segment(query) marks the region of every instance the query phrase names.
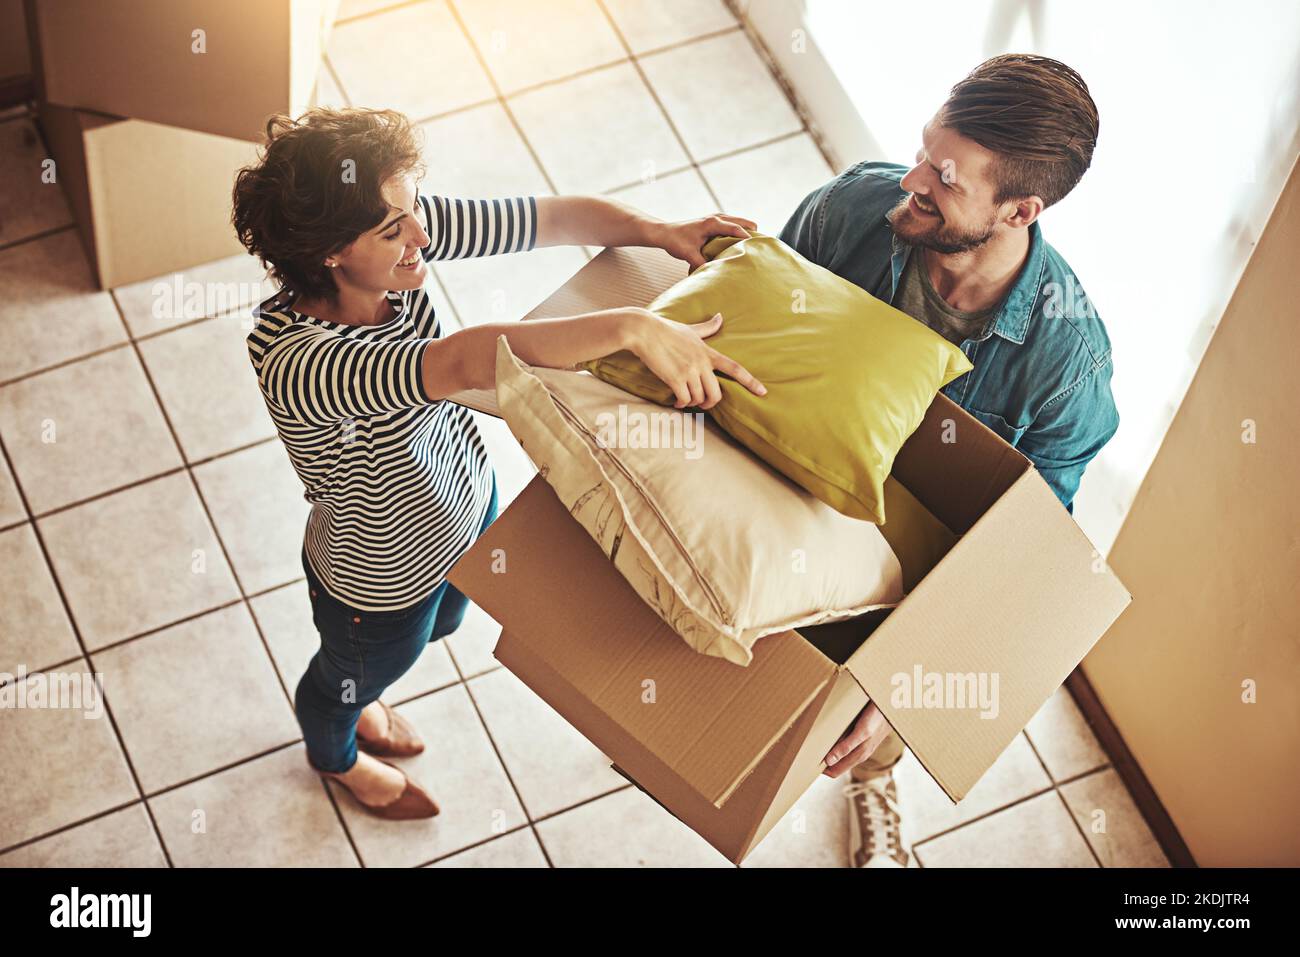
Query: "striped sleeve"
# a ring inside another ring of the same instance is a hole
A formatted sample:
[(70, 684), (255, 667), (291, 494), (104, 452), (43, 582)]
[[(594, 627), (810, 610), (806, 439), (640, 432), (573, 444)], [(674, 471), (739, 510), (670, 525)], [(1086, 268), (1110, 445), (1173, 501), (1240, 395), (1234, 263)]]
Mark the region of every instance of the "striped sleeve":
[(528, 251), (535, 247), (537, 217), (536, 198), (532, 196), (497, 199), (457, 199), (434, 195), (420, 195), (420, 201), (423, 206), (431, 242), (421, 253), (426, 261), (459, 259)]
[(261, 385), (267, 396), (289, 415), (308, 424), (326, 424), (354, 417), (382, 414), (435, 403), (425, 390), (421, 373), (423, 353), (430, 339), (405, 339), (390, 341), (356, 340), (304, 324), (293, 324), (282, 330), (267, 349), (261, 367)]

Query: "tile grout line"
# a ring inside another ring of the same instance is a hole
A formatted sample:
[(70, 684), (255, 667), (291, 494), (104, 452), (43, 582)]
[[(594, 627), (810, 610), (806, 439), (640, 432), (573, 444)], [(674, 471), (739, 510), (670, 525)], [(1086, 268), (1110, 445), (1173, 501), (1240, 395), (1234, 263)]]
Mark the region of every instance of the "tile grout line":
[[(491, 105), (502, 99), (514, 99), (550, 87), (560, 85), (604, 71), (610, 70), (635, 58), (643, 58), (669, 52), (705, 40), (717, 38), (733, 32), (743, 32), (743, 27), (738, 23), (734, 26), (687, 38), (661, 46), (628, 55), (516, 88), (507, 93), (501, 89), (484, 61), (480, 62), (497, 94), (411, 120), (414, 125), (422, 125)], [(462, 27), (462, 31), (471, 44), (471, 50), (476, 49), (475, 41), (469, 36), (467, 28)], [(625, 44), (625, 51), (630, 51), (630, 47)]]
[[(25, 839), (13, 845), (0, 848), (0, 856), (17, 849), (53, 836), (84, 824), (89, 823), (116, 812), (139, 804), (145, 804), (152, 799), (200, 782), (264, 758), (270, 755), (302, 743), (303, 739), (299, 736), (290, 741), (282, 743), (193, 776), (149, 792), (142, 791), (141, 797), (135, 800), (73, 821), (47, 832)], [(395, 706), (403, 705), (437, 693), (449, 690), (466, 681), (492, 673), (503, 666), (498, 665), (470, 675), (468, 678), (460, 678), (397, 701)], [(85, 656), (75, 658), (38, 670), (44, 672), (78, 661), (86, 662)], [(281, 585), (263, 592), (259, 592), (249, 597), (255, 597), (289, 586)], [(96, 650), (93, 654), (97, 654), (109, 648), (121, 647), (122, 642)], [(238, 599), (220, 607), (232, 607), (240, 603)], [(191, 617), (196, 618), (219, 609), (211, 609)], [(450, 853), (459, 853), (459, 849)], [(332, 801), (333, 797), (332, 791), (330, 795)]]
[[(158, 480), (176, 475), (187, 469), (185, 464), (171, 467), (163, 471), (86, 496), (33, 515), (32, 520), (38, 521), (69, 511)], [(209, 464), (270, 443), (275, 441), (276, 436), (269, 436), (187, 463), (190, 468)], [(289, 582), (284, 582), (262, 590), (260, 594)], [(25, 522), (18, 522), (5, 528), (16, 527)]]
[[(480, 106), (495, 102), (502, 109), (511, 125), (533, 161), (551, 195), (559, 195), (555, 184), (506, 101), (499, 84), (461, 17), (453, 0), (444, 0), (444, 5), (453, 19), (488, 80), (494, 93), (494, 99), (481, 101)], [(455, 313), (457, 321), (461, 328), (467, 328), (453, 299), (449, 294), (435, 261), (431, 269), (447, 301)], [(590, 257), (583, 249), (583, 253), (589, 261)]]
[[(715, 206), (715, 212), (721, 213), (725, 211), (712, 185), (700, 170), (699, 163), (681, 133), (645, 72), (637, 56), (632, 53), (631, 47), (622, 30), (617, 24), (602, 0), (596, 0), (597, 5), (626, 53), (633, 67), (649, 95), (654, 102), (670, 131), (704, 187)], [(691, 42), (696, 42), (697, 38), (692, 38)]]
[[(135, 342), (145, 342), (207, 323), (236, 318), (236, 313), (261, 304), (248, 301), (237, 306), (230, 311), (213, 315), (182, 319), (175, 324), (140, 334), (132, 333), (130, 338), (62, 359), (45, 366), (39, 366), (7, 379), (0, 380), (0, 389), (74, 364), (80, 361), (96, 357), (128, 346)], [(122, 286), (107, 290), (99, 290), (113, 295)], [(162, 275), (169, 276), (181, 276), (182, 271)]]
[[(432, 264), (429, 272), (449, 310), (453, 332), (466, 328), (459, 315), (459, 311), (455, 305), (444, 281)], [(352, 107), (351, 97), (346, 91), (336, 70), (328, 57), (323, 57), (324, 63), (343, 97), (346, 106)], [(467, 107), (458, 108), (455, 112), (463, 112), (496, 102), (496, 99), (488, 99)], [(413, 125), (418, 126), (450, 114), (435, 115), (431, 120), (413, 121)]]
[[(129, 326), (115, 290), (109, 290), (109, 295), (128, 338), (127, 344), (132, 349), (140, 369), (145, 378), (158, 410), (162, 417), (182, 464), (177, 468), (171, 469), (159, 476), (154, 476), (152, 480), (184, 471), (189, 478), (232, 576), (240, 599), (247, 605), (247, 596), (232, 559), (220, 533), (210, 508), (193, 473), (193, 467), (180, 440), (171, 417), (163, 401), (151, 371), (141, 352), (138, 342)], [(249, 606), (249, 614), (256, 620)], [(266, 642), (259, 629), (259, 636)]]
[[(322, 64), (334, 83), (342, 98), (346, 107), (352, 107), (352, 100), (351, 96), (347, 91), (336, 68), (327, 53), (322, 53)], [(319, 101), (319, 77), (317, 80), (317, 98)]]
[(936, 832), (914, 842), (913, 847), (920, 847), (930, 842), (953, 834), (962, 829), (990, 818), (1056, 790), (1051, 786), (1040, 788), (981, 813), (967, 820)]
[(416, 6), (424, 0), (395, 0), (391, 4), (364, 12), (345, 18), (339, 18), (335, 20), (335, 27), (359, 22), (374, 18), (397, 9), (407, 8)]
[[(149, 805), (149, 800), (172, 792), (270, 755), (299, 743), (299, 739), (272, 747), (256, 754), (222, 766), (210, 771), (163, 787), (151, 792), (142, 792), (138, 799), (73, 821), (9, 846), (0, 848), (0, 857), (10, 852), (39, 842), (139, 804), (143, 806), (152, 819), (152, 809)], [(160, 836), (160, 843), (165, 853), (167, 849)], [(168, 854), (169, 866), (175, 867)]]
[(460, 676), (459, 684), (463, 687), (486, 735), (490, 745), (523, 813), (526, 822), (542, 850), (542, 854), (549, 867), (554, 867), (550, 855), (535, 828), (532, 816), (520, 790), (504, 759), (470, 686), (470, 679), (465, 678), (449, 646), (447, 646), (448, 654), (456, 673)]
[[(475, 842), (458, 849), (422, 862), (413, 866), (412, 869), (418, 869), (427, 868), (434, 864), (447, 860), (458, 855), (484, 847), (498, 840), (527, 831), (532, 833), (531, 822), (519, 825), (501, 833)], [(555, 867), (547, 859), (547, 867)], [(543, 848), (543, 856), (545, 860), (545, 852)], [(534, 832), (534, 840), (536, 836)]]
[[(77, 622), (42, 533), (32, 515), (29, 503), (13, 464), (2, 435), (0, 435), (0, 455), (9, 469), (18, 495), (42, 554), (47, 571), (55, 588), (74, 636), (82, 652), (81, 658), (90, 674), (94, 675), (94, 665), (86, 646), (85, 639)], [(123, 734), (112, 711), (112, 707), (100, 681), (96, 677), (95, 682), (107, 716), (133, 783), (148, 816), (163, 855), (169, 866), (173, 866), (170, 854), (162, 837), (160, 828), (151, 809), (143, 799), (144, 791), (141, 780), (129, 753)]]
[[(242, 581), (193, 470), (154, 380), (138, 344), (133, 336), (115, 292), (110, 290), (110, 297), (117, 311), (119, 319), (126, 331), (135, 355), (182, 461), (184, 469), (227, 565), (243, 605), (252, 623), (291, 713), (297, 721), (293, 699), (276, 664), (260, 622), (253, 610)], [(359, 851), (335, 803), (336, 814), (360, 864), (364, 867)], [(321, 779), (322, 788), (329, 791), (325, 781)]]
[[(914, 842), (913, 846), (914, 850), (938, 839), (950, 836), (965, 828), (1006, 812), (1052, 792), (1056, 793), (1063, 802), (1065, 797), (1060, 794), (1059, 788), (1054, 784), (1028, 793), (1020, 797), (998, 806), (960, 823), (936, 832)], [(1108, 765), (1082, 774), (1070, 779), (1072, 781), (1081, 779), (1108, 769)], [(1073, 814), (1069, 809), (1067, 801), (1066, 808), (1073, 822)], [(1091, 843), (1084, 838), (1091, 851)]]
[(751, 47), (773, 77), (787, 102), (814, 143), (833, 176), (840, 172), (840, 168), (827, 142), (826, 137), (820, 126), (812, 120), (811, 112), (807, 107), (748, 18), (748, 14), (739, 12), (739, 0), (721, 0), (736, 18)]
[(69, 231), (76, 230), (76, 222), (71, 222), (61, 226), (52, 227), (24, 237), (0, 243), (0, 253), (6, 252), (29, 243), (52, 237)]
[(1070, 785), (1101, 772), (1114, 769), (1112, 763), (1108, 761), (1097, 766), (1062, 779), (1056, 782), (1057, 789)]
[(431, 864), (446, 860), (468, 850), (477, 849), (509, 835), (518, 833), (526, 829), (532, 830), (550, 868), (559, 869), (551, 861), (539, 834), (536, 833), (535, 825), (552, 820), (564, 814), (636, 786), (626, 782), (609, 790), (583, 799), (575, 803), (530, 820), (528, 825), (520, 825), (498, 835), (479, 841), (416, 865), (418, 867), (426, 867)]
[[(76, 618), (42, 532), (34, 516), (27, 496), (2, 436), (0, 434), (0, 455), (8, 469), (21, 505), (42, 554), (47, 571), (58, 595), (74, 637), (82, 653), (81, 658), (90, 674), (94, 675), (94, 664), (87, 649), (85, 638)], [(113, 712), (112, 705), (97, 676), (95, 681), (106, 715), (137, 794), (152, 827), (155, 839), (168, 867), (174, 867), (170, 852), (162, 836), (160, 827), (152, 809), (144, 799), (144, 789), (137, 770), (126, 745), (125, 738)], [(34, 237), (28, 237), (27, 241), (75, 228), (75, 223)], [(48, 150), (39, 129), (35, 128), (38, 140)], [(30, 118), (30, 113), (24, 113), (23, 118)]]
[[(155, 635), (159, 633), (194, 621), (207, 615), (239, 605), (243, 599), (237, 597), (217, 605), (211, 606), (183, 617), (89, 650), (88, 654), (97, 655)], [(304, 582), (305, 576), (301, 576), (255, 592), (251, 592), (246, 596), (250, 601)], [(79, 659), (75, 657), (37, 669), (42, 671), (62, 667)], [(12, 526), (0, 529), (0, 534), (19, 528), (30, 523), (24, 521)], [(6, 686), (11, 682), (0, 682), (0, 687)]]
[(1099, 868), (1106, 868), (1092, 842), (1084, 831), (1074, 812), (1064, 795), (1059, 788), (1054, 786), (1053, 790), (1073, 826)]
[[(138, 806), (142, 806), (157, 832), (157, 827), (146, 801), (142, 796), (135, 799), (59, 826), (49, 831), (40, 833), (7, 846), (0, 847), (0, 865), (3, 865), (3, 858), (9, 854), (100, 820), (120, 812)], [(163, 853), (168, 867), (174, 867), (160, 836), (156, 834), (160, 849)]]
[[(658, 181), (694, 171), (698, 173), (707, 185), (707, 177), (703, 175), (703, 168), (721, 161), (737, 157), (807, 135), (804, 129), (785, 133), (732, 150), (717, 154), (696, 164), (690, 163), (670, 168), (655, 175), (654, 180)], [(645, 185), (641, 179), (617, 185), (604, 190), (600, 195), (612, 195)]]
[(545, 182), (552, 195), (559, 195), (556, 185), (518, 121), (480, 49), (467, 28), (453, 0), (444, 0), (444, 4), (452, 16), (494, 91), (495, 100), (502, 108), (512, 126), (516, 131)]
[(1034, 742), (1030, 733), (1025, 729), (1023, 733), (1026, 741), (1045, 774), (1052, 783), (1052, 788), (1063, 805), (1071, 822), (1079, 833), (1098, 867), (1104, 867), (1097, 852), (1077, 821), (1071, 808), (1060, 790), (1060, 783), (1049, 767), (1041, 752)]

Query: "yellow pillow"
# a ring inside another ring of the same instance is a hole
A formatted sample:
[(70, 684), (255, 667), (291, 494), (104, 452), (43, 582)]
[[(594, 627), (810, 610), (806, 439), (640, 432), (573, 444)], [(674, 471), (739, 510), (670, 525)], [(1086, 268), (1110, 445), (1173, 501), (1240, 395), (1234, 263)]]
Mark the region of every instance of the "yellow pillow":
[[(898, 450), (917, 427), (938, 390), (973, 367), (961, 350), (938, 334), (849, 281), (809, 261), (774, 237), (753, 233), (750, 238), (716, 237), (702, 249), (709, 261), (654, 300), (648, 308), (666, 318), (685, 323), (701, 322), (719, 311), (723, 316), (722, 330), (707, 341), (720, 352), (739, 361), (767, 387), (767, 396), (757, 397), (735, 381), (719, 377), (724, 399), (708, 412), (723, 429), (780, 472), (841, 513), (880, 524), (885, 521), (884, 483)], [(631, 352), (621, 352), (584, 365), (595, 375), (641, 398), (671, 406), (674, 394)]]

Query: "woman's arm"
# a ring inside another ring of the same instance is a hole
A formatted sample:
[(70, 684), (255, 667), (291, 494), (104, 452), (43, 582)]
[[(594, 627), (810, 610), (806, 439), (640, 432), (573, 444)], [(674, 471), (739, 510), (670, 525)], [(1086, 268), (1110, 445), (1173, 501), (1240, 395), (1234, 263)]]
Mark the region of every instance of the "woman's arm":
[(608, 197), (590, 195), (536, 196), (536, 212), (537, 218), (536, 247), (566, 245), (626, 246), (657, 246), (658, 232), (667, 224), (625, 203)]
[(760, 396), (767, 390), (740, 364), (711, 348), (703, 340), (721, 329), (721, 315), (693, 325), (669, 321), (643, 309), (623, 308), (563, 318), (484, 324), (459, 331), (443, 339), (431, 340), (424, 349), (421, 379), (429, 399), (438, 399), (469, 389), (489, 389), (495, 386), (496, 338), (505, 335), (512, 351), (526, 364), (563, 369), (622, 350), (632, 351), (676, 393), (676, 408), (694, 407), (711, 408), (722, 397), (714, 372), (719, 370)]
[(748, 238), (748, 231), (758, 228), (755, 223), (741, 217), (714, 215), (677, 223), (667, 223), (617, 200), (601, 196), (536, 196), (536, 247), (562, 245), (641, 246), (661, 248), (695, 268), (705, 261), (699, 250), (714, 236), (724, 235)]

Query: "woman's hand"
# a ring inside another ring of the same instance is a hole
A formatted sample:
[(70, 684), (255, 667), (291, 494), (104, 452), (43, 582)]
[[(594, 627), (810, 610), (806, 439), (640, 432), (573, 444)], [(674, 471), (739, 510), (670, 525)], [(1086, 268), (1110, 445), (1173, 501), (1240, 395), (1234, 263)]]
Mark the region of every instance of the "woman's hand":
[(741, 217), (720, 214), (682, 222), (657, 224), (657, 233), (653, 244), (677, 258), (687, 262), (691, 272), (707, 261), (700, 250), (714, 236), (732, 236), (748, 239), (749, 231), (757, 229), (757, 223)]
[(760, 396), (766, 395), (766, 388), (739, 363), (713, 349), (704, 340), (718, 332), (723, 324), (720, 312), (704, 322), (686, 324), (667, 320), (645, 309), (626, 310), (638, 318), (629, 347), (657, 377), (672, 389), (676, 397), (675, 408), (696, 407), (709, 410), (723, 397), (714, 371), (721, 372)]

